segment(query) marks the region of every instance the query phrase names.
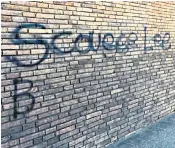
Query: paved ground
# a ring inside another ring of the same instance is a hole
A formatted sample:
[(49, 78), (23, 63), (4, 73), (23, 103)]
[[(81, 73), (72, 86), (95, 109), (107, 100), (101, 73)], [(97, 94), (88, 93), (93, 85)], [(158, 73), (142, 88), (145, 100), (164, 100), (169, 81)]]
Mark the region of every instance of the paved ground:
[(175, 113), (172, 114), (160, 120), (156, 123), (152, 124), (152, 125), (147, 127), (144, 129), (140, 130), (124, 139), (111, 145), (107, 147), (110, 148), (175, 148)]

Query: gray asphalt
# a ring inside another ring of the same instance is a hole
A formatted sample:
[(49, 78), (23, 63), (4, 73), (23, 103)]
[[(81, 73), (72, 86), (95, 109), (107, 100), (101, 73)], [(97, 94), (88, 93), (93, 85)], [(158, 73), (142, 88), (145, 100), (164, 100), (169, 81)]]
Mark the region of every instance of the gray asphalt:
[(175, 113), (172, 114), (167, 116), (163, 118), (157, 122), (145, 128), (138, 131), (137, 131), (129, 136), (110, 145), (106, 148), (175, 148)]

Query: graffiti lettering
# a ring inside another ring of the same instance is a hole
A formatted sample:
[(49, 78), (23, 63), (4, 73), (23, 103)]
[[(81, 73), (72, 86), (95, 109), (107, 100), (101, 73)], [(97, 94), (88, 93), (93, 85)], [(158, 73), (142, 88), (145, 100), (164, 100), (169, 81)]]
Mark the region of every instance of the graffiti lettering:
[[(157, 34), (153, 37), (154, 45), (158, 47), (159, 46), (160, 48), (161, 46), (163, 50), (167, 50), (171, 48), (171, 43), (169, 43), (170, 39), (170, 34), (169, 33), (165, 33), (164, 37), (162, 38), (164, 39), (162, 39), (160, 34)], [(168, 44), (167, 46), (165, 45)], [(167, 37), (167, 41), (166, 39)]]
[(12, 39), (12, 41), (15, 45), (26, 44), (43, 44), (45, 47), (45, 51), (44, 55), (40, 60), (35, 63), (27, 64), (25, 64), (20, 61), (15, 57), (6, 56), (7, 60), (16, 64), (17, 66), (22, 67), (30, 67), (35, 66), (39, 64), (45, 60), (46, 57), (47, 59), (49, 49), (48, 46), (47, 41), (42, 39), (38, 40), (39, 39), (29, 39), (31, 40), (22, 39), (19, 37), (19, 33), (21, 29), (26, 28), (37, 28), (46, 29), (43, 25), (39, 24), (22, 24), (22, 25), (16, 28), (13, 33), (15, 34), (15, 39)]
[[(135, 41), (138, 41), (138, 36), (136, 33), (132, 32), (128, 34), (124, 33), (122, 33), (115, 39), (114, 35), (112, 33), (108, 33), (104, 34), (103, 39), (101, 33), (98, 33), (97, 45), (94, 48), (94, 32), (89, 32), (88, 34), (84, 34), (80, 33), (75, 39), (74, 44), (68, 51), (63, 50), (56, 45), (56, 40), (66, 35), (67, 36), (71, 36), (73, 33), (70, 31), (66, 31), (60, 32), (53, 36), (50, 43), (45, 39), (41, 38), (42, 39), (26, 39), (20, 38), (20, 32), (23, 28), (27, 28), (28, 29), (32, 28), (47, 29), (44, 25), (36, 23), (32, 23), (30, 24), (23, 24), (19, 26), (12, 32), (15, 36), (15, 37), (16, 38), (11, 40), (13, 44), (17, 45), (30, 44), (39, 44), (44, 45), (45, 49), (45, 51), (43, 55), (38, 61), (34, 63), (26, 64), (22, 62), (17, 58), (13, 56), (6, 56), (6, 59), (20, 67), (32, 67), (37, 65), (44, 61), (48, 56), (49, 51), (52, 50), (55, 54), (59, 54), (61, 55), (73, 52), (79, 52), (83, 54), (85, 54), (89, 52), (90, 51), (98, 51), (101, 45), (105, 50), (115, 50), (117, 54), (118, 53), (125, 53), (129, 51), (129, 49), (133, 48), (137, 48), (138, 46)], [(13, 80), (15, 88), (13, 99), (14, 99), (14, 118), (17, 118), (18, 113), (19, 114), (24, 114), (27, 112), (31, 111), (33, 108), (35, 103), (35, 99), (33, 95), (28, 92), (32, 89), (33, 85), (33, 82), (29, 80), (20, 80), (17, 78)], [(170, 34), (169, 33), (165, 33), (163, 37), (159, 34), (155, 34), (151, 41), (153, 41), (154, 45), (154, 47), (160, 47), (164, 50), (167, 50), (171, 48), (170, 38)], [(27, 108), (25, 108), (25, 111), (21, 111), (18, 109), (18, 105), (17, 98), (21, 97), (23, 96), (27, 96), (32, 100), (30, 105), (27, 105)], [(17, 90), (17, 85), (21, 83), (29, 83), (30, 85), (29, 89), (28, 90), (21, 93), (17, 93), (18, 89)], [(148, 47), (147, 44), (147, 28), (148, 27), (144, 26), (144, 51), (153, 50), (153, 46)], [(87, 47), (84, 51), (79, 48), (79, 42), (81, 42), (84, 40), (89, 43)], [(110, 41), (108, 40), (111, 39)]]
[[(169, 33), (165, 33), (164, 37), (162, 38), (164, 39), (162, 39), (160, 34), (155, 34), (153, 38), (152, 39), (153, 43), (154, 41), (154, 46), (156, 47), (160, 47), (164, 50), (167, 50), (171, 48), (170, 38), (170, 34)], [(147, 35), (146, 30), (147, 32), (147, 28), (145, 25), (144, 30), (145, 35), (144, 42), (144, 51), (151, 50), (153, 50), (153, 46), (149, 47), (147, 47), (146, 42), (147, 42), (147, 38), (146, 33)]]
[[(60, 32), (53, 36), (53, 37), (50, 43), (46, 42), (48, 41), (44, 39), (23, 39), (19, 37), (20, 30), (23, 28), (35, 28), (46, 29), (45, 25), (34, 23), (30, 23), (32, 24), (23, 24), (16, 28), (13, 32), (15, 35), (15, 39), (12, 39), (12, 42), (17, 45), (24, 44), (41, 44), (45, 46), (45, 52), (42, 58), (38, 60), (38, 61), (34, 63), (26, 64), (20, 61), (20, 60), (13, 56), (5, 56), (8, 61), (12, 62), (18, 66), (23, 67), (30, 67), (35, 66), (39, 64), (45, 60), (48, 56), (49, 50), (51, 46), (55, 54), (59, 54), (61, 55), (73, 52), (79, 52), (83, 54), (85, 54), (89, 52), (90, 51), (98, 51), (102, 42), (102, 47), (106, 50), (116, 50), (116, 53), (125, 53), (129, 51), (129, 49), (137, 47), (136, 40), (137, 42), (138, 38), (137, 34), (133, 32), (129, 33), (129, 35), (125, 33), (121, 33), (115, 42), (115, 39), (112, 33), (108, 33), (104, 34), (103, 40), (100, 33), (98, 33), (98, 44), (96, 48), (95, 49), (93, 44), (94, 38), (93, 39), (94, 32), (89, 32), (89, 35), (80, 33), (76, 38), (74, 42), (74, 46), (69, 49), (71, 50), (66, 51), (62, 50), (56, 46), (55, 41), (61, 37), (66, 35), (71, 36), (73, 32), (69, 31)], [(164, 37), (162, 39), (160, 34), (156, 34), (152, 39), (155, 47), (162, 47), (163, 50), (167, 50), (171, 48), (170, 38), (170, 34), (169, 33), (165, 33)], [(145, 33), (144, 40), (144, 49), (145, 53), (148, 50), (153, 50), (153, 47), (147, 47), (147, 28), (145, 25), (144, 30), (144, 35)], [(79, 49), (78, 45), (79, 41), (82, 41), (85, 40), (88, 42), (88, 47), (84, 50)], [(110, 43), (107, 38), (111, 38), (112, 40)]]
[[(33, 82), (29, 80), (23, 80), (21, 81), (16, 78), (17, 79), (14, 79), (13, 83), (15, 87), (13, 99), (14, 99), (14, 118), (17, 118), (17, 114), (25, 114), (27, 112), (31, 111), (33, 108), (35, 103), (35, 99), (33, 95), (30, 93), (28, 92), (32, 89), (33, 85)], [(26, 96), (28, 95), (32, 100), (32, 102), (30, 106), (28, 104), (26, 111), (18, 111), (17, 108), (18, 104), (17, 99), (19, 97)], [(18, 89), (17, 90), (17, 85), (21, 83), (29, 83), (30, 85), (29, 89), (28, 90), (21, 93), (17, 93)]]
[(53, 46), (54, 52), (58, 54), (62, 54), (69, 53), (73, 51), (73, 47), (70, 51), (63, 51), (59, 48), (55, 46), (55, 40), (60, 37), (64, 35), (70, 35), (73, 33), (71, 32), (67, 32), (69, 31), (65, 32), (62, 32), (54, 36), (51, 43)]

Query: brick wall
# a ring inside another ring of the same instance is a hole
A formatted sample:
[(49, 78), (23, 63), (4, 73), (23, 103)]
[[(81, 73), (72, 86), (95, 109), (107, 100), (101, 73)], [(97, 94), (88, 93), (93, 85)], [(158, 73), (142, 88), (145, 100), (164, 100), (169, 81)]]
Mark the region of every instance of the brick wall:
[(4, 2), (1, 6), (1, 33), (2, 43), (1, 47), (2, 51), (1, 64), (1, 92), (2, 102), (1, 106), (2, 148), (6, 147), (15, 148), (19, 147), (58, 148), (90, 148), (103, 147), (124, 136), (174, 111), (175, 105), (175, 2), (78, 2)]

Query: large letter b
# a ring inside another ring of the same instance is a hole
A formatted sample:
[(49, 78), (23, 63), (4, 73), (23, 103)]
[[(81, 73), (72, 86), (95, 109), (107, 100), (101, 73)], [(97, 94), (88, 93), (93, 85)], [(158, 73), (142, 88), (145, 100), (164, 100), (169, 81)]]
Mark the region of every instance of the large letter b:
[[(14, 83), (15, 89), (13, 98), (14, 100), (14, 118), (17, 118), (17, 114), (25, 114), (25, 113), (30, 111), (32, 110), (34, 106), (35, 100), (34, 96), (30, 93), (28, 92), (32, 89), (33, 85), (33, 82), (29, 80), (18, 80), (17, 77), (14, 81)], [(27, 105), (27, 107), (25, 111), (18, 111), (18, 104), (17, 99), (18, 97), (22, 97), (23, 96), (29, 96), (30, 99), (31, 97), (32, 101), (30, 105)], [(30, 85), (29, 89), (28, 90), (21, 93), (17, 93), (17, 85), (21, 83), (29, 83)]]

